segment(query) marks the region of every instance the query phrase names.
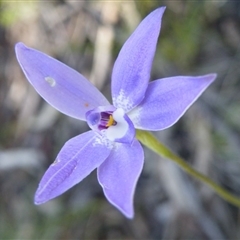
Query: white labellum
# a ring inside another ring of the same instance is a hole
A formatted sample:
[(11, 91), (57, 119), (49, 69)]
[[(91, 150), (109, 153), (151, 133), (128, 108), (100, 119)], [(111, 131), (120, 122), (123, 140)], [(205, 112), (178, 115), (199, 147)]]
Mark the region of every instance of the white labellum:
[(112, 115), (114, 120), (118, 123), (117, 124), (109, 127), (106, 131), (106, 135), (109, 140), (114, 141), (115, 139), (119, 139), (123, 137), (127, 132), (129, 127), (127, 122), (124, 118), (124, 114), (125, 114), (124, 110), (120, 108), (118, 108)]

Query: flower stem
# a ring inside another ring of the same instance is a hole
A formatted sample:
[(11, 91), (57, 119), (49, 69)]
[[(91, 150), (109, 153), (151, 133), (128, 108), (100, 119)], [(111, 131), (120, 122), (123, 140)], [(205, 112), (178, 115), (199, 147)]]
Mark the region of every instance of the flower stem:
[(153, 136), (150, 132), (139, 130), (137, 130), (136, 135), (137, 139), (144, 145), (159, 155), (163, 157), (173, 161), (174, 162), (186, 172), (197, 179), (203, 182), (213, 189), (216, 193), (228, 202), (240, 208), (240, 198), (236, 196), (233, 195), (206, 176), (193, 168), (186, 162), (181, 158), (176, 155), (168, 148), (158, 141), (158, 139)]

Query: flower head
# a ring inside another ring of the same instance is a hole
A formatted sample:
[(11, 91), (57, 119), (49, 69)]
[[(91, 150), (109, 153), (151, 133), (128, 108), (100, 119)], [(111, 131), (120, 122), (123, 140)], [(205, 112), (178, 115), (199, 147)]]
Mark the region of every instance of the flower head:
[(144, 155), (141, 145), (135, 138), (135, 128), (155, 131), (167, 128), (174, 124), (200, 95), (216, 78), (216, 73), (197, 77), (181, 76), (159, 79), (149, 83), (150, 73), (161, 25), (161, 19), (166, 7), (161, 7), (150, 13), (139, 25), (123, 46), (115, 63), (112, 73), (112, 104), (87, 80), (79, 73), (60, 62), (36, 50), (27, 47), (22, 43), (16, 44), (16, 54), (20, 65), (26, 77), (39, 94), (50, 104), (58, 110), (67, 115), (87, 122), (91, 130), (73, 138), (66, 142), (53, 163), (46, 172), (41, 180), (35, 196), (35, 204), (41, 204), (60, 195), (79, 182), (97, 168), (98, 180), (103, 189), (106, 198), (128, 218), (132, 218), (134, 214), (133, 205), (133, 198), (136, 185), (143, 166)]

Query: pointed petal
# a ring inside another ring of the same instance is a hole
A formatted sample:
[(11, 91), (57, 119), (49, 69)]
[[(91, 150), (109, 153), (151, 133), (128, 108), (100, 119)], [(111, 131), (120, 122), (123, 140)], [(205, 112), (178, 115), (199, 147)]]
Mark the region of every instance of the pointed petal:
[(133, 199), (136, 185), (139, 177), (142, 170), (143, 166), (144, 155), (143, 150), (139, 142), (135, 139), (132, 145), (124, 144), (116, 144), (116, 147), (112, 151), (110, 155), (107, 159), (98, 169), (98, 178), (99, 182), (103, 188), (104, 193), (109, 202), (121, 211), (125, 216), (129, 218), (133, 218), (134, 213), (133, 204)]
[(214, 81), (217, 76), (216, 74), (210, 74), (202, 76), (195, 77), (185, 76), (181, 76), (166, 78), (154, 81), (150, 83), (148, 88), (144, 99), (139, 106), (129, 113), (129, 116), (133, 123), (136, 128), (141, 129), (153, 131), (157, 130), (161, 130), (169, 127), (173, 125), (187, 110), (197, 99), (210, 84)]
[(115, 63), (113, 70), (112, 77), (112, 89), (113, 105), (117, 108), (123, 108), (127, 112), (129, 111), (141, 102), (144, 96), (150, 77), (151, 68), (156, 48), (157, 40), (159, 35), (161, 24), (161, 19), (165, 9), (165, 7), (157, 9), (151, 13), (141, 22), (137, 28), (125, 43), (122, 48)]
[(44, 175), (40, 182), (39, 186), (35, 195), (35, 204), (41, 204), (46, 202), (51, 199), (56, 197), (63, 193), (78, 183), (84, 178), (88, 175), (104, 161), (109, 155), (112, 147), (110, 143), (99, 135), (92, 131), (90, 131), (75, 137), (69, 140), (63, 147), (57, 157), (55, 161), (49, 168)]
[(26, 47), (23, 43), (17, 43), (15, 48), (17, 59), (26, 77), (40, 95), (51, 105), (63, 113), (78, 119), (85, 120), (85, 113), (91, 109), (100, 105), (109, 105), (109, 103), (99, 90), (95, 87), (79, 73), (62, 63), (41, 52), (31, 48)]

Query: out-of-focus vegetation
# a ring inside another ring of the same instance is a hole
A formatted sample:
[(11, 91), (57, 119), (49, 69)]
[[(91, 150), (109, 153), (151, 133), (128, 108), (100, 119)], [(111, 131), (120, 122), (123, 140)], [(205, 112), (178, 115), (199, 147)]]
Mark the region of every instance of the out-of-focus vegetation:
[(163, 19), (161, 32), (152, 71), (152, 80), (175, 75), (198, 75), (214, 72), (218, 73), (218, 78), (177, 124), (171, 128), (154, 134), (162, 141), (196, 168), (233, 193), (240, 196), (240, 68), (240, 1), (152, 1), (0, 1), (0, 184), (0, 239), (230, 239), (239, 239), (239, 210), (225, 202), (213, 193), (209, 188), (186, 175), (175, 165), (145, 149), (145, 166), (136, 190), (135, 201), (135, 218), (131, 221), (125, 218), (107, 202), (97, 181), (95, 172), (65, 194), (41, 206), (34, 206), (33, 197), (39, 181), (44, 172), (52, 162), (64, 143), (70, 138), (87, 130), (86, 124), (59, 113), (42, 100), (26, 80), (15, 58), (14, 47), (15, 43), (20, 41), (31, 47), (38, 49), (56, 58), (77, 70), (89, 79), (111, 100), (110, 91), (111, 70), (120, 48), (142, 18), (159, 6), (167, 6)]

